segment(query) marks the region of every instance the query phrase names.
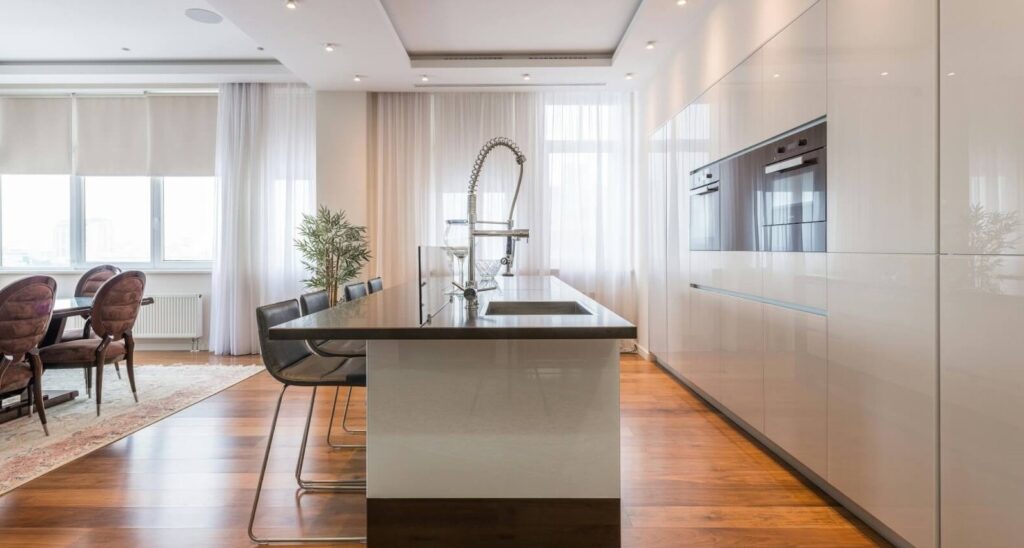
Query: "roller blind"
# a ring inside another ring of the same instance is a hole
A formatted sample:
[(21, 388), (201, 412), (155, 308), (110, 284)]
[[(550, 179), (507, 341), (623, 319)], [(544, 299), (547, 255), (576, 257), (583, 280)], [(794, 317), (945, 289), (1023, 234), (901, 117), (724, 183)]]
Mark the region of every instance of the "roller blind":
[(0, 97), (0, 173), (15, 174), (70, 174), (72, 153), (71, 140), (71, 123), (72, 101), (70, 97), (53, 98)]
[(88, 176), (135, 176), (148, 174), (149, 162), (147, 99), (143, 97), (77, 97), (75, 107), (76, 116), (75, 131), (75, 174)]
[(149, 148), (150, 176), (212, 176), (214, 172), (216, 139), (217, 101), (216, 96), (149, 96)]

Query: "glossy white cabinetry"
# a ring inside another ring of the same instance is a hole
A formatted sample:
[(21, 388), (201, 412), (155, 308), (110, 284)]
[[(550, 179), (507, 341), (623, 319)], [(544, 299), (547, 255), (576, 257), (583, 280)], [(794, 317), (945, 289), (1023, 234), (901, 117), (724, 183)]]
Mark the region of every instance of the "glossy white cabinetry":
[(827, 477), (827, 319), (823, 316), (765, 304), (764, 309), (765, 352), (764, 359), (765, 433), (770, 439), (822, 477)]
[(689, 327), (687, 339), (684, 344), (684, 353), (683, 374), (689, 381), (714, 398), (719, 398), (721, 393), (720, 342), (720, 320), (721, 314), (719, 303), (723, 297), (715, 293), (693, 288), (690, 292)]
[(1024, 109), (1021, 104), (1024, 93), (1024, 63), (1019, 59), (1024, 47), (1024, 3), (1019, 0), (941, 0), (941, 29), (940, 111), (941, 129), (940, 157), (941, 201), (941, 250), (946, 253), (975, 254), (1024, 254)]
[(722, 252), (718, 251), (690, 251), (690, 275), (692, 283), (715, 288), (722, 288)]
[(722, 102), (720, 87), (713, 86), (694, 101), (692, 105), (695, 110), (696, 121), (695, 135), (699, 141), (698, 152), (706, 154), (707, 160), (699, 163), (698, 168), (720, 158), (722, 154), (721, 129), (720, 115)]
[(915, 546), (935, 546), (937, 471), (937, 256), (930, 255), (862, 254), (828, 253), (828, 481)]
[(823, 310), (827, 309), (827, 255), (822, 253), (779, 252), (764, 252), (763, 257), (763, 298)]
[(763, 82), (764, 120), (761, 140), (772, 137), (820, 117), (826, 115), (826, 0), (821, 0), (772, 39), (763, 48)]
[(667, 206), (666, 275), (667, 298), (666, 305), (666, 349), (658, 354), (664, 364), (682, 375), (683, 347), (689, 323), (689, 296), (690, 292), (689, 255), (689, 169), (691, 143), (688, 137), (691, 111), (687, 110), (679, 114), (671, 121), (668, 142), (668, 161), (666, 202)]
[(936, 253), (937, 137), (937, 0), (828, 0), (828, 68), (828, 250), (833, 252)]
[(763, 269), (761, 252), (735, 251), (722, 251), (720, 255), (720, 272), (717, 288), (753, 296), (760, 297), (763, 291)]
[(764, 429), (763, 309), (764, 305), (759, 302), (723, 295), (719, 297), (720, 309), (720, 361), (721, 379), (719, 401), (751, 426), (760, 431)]
[(648, 155), (649, 198), (648, 281), (648, 350), (656, 355), (666, 349), (666, 239), (667, 231), (666, 216), (667, 210), (666, 205), (668, 126), (663, 126), (650, 137)]
[(719, 89), (720, 111), (720, 138), (721, 144), (720, 157), (728, 156), (753, 145), (763, 138), (763, 98), (762, 87), (763, 55), (759, 49), (716, 84), (715, 88)]
[(940, 258), (941, 286), (941, 451), (942, 539), (944, 546), (1016, 547), (1024, 535), (1024, 405), (1024, 257), (964, 256), (945, 256)]

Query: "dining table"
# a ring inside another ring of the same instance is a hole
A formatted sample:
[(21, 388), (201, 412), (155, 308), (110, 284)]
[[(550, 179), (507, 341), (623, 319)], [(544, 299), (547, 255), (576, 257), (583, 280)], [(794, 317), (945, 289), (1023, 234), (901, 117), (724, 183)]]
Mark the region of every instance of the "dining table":
[[(55, 299), (50, 324), (39, 346), (43, 347), (58, 343), (70, 318), (79, 317), (87, 318), (92, 308), (93, 297), (67, 297)], [(15, 403), (0, 407), (0, 424), (7, 422), (28, 414), (28, 394), (26, 390)], [(43, 394), (44, 402), (44, 407), (48, 408), (72, 401), (80, 395), (79, 390), (45, 390), (45, 381)], [(140, 303), (143, 307), (154, 303), (153, 297), (144, 297)]]

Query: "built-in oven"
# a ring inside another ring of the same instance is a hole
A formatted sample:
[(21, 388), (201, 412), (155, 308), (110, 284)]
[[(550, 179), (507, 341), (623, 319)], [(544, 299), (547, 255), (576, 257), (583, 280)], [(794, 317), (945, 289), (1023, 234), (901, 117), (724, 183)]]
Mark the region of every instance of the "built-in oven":
[(690, 250), (699, 251), (715, 251), (720, 250), (720, 181), (718, 180), (717, 169), (712, 172), (706, 169), (691, 174), (690, 215)]
[(823, 123), (767, 145), (769, 163), (764, 166), (760, 195), (761, 209), (762, 248), (769, 251), (826, 252), (826, 159), (825, 124)]

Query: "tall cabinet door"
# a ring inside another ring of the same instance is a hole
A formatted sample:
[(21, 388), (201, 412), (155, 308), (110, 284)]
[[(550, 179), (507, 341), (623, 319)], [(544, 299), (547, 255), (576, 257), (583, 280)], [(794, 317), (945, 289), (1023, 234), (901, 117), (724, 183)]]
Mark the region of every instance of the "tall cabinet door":
[(764, 122), (763, 140), (775, 136), (825, 115), (826, 107), (826, 0), (821, 0), (768, 42), (763, 48)]
[(688, 108), (681, 112), (672, 120), (669, 144), (669, 159), (667, 198), (668, 213), (667, 218), (668, 233), (667, 240), (667, 298), (666, 308), (667, 324), (666, 351), (659, 355), (664, 364), (679, 374), (685, 376), (683, 354), (686, 335), (689, 325), (690, 274), (689, 269), (689, 173), (692, 168), (690, 134), (692, 110)]
[(1019, 0), (942, 0), (941, 27), (941, 139), (940, 143), (941, 197), (941, 250), (945, 253), (968, 254), (1024, 254), (1024, 110), (1021, 103), (1024, 96), (1024, 64), (1019, 57), (1024, 48), (1024, 3)]
[(762, 137), (763, 131), (762, 68), (763, 50), (758, 50), (737, 67), (731, 71), (713, 87), (720, 89), (720, 156), (727, 156), (757, 143)]
[(764, 431), (764, 390), (763, 343), (763, 303), (724, 295), (720, 297), (720, 351), (721, 389), (718, 399), (735, 414), (759, 431)]
[(648, 157), (649, 196), (648, 211), (650, 216), (648, 246), (648, 339), (649, 351), (657, 356), (666, 349), (666, 236), (667, 232), (666, 215), (666, 198), (668, 143), (668, 127), (666, 124), (650, 137)]
[(828, 251), (836, 252), (897, 253), (936, 253), (937, 215), (937, 145), (937, 30), (938, 0), (829, 0), (827, 12), (828, 208)]

